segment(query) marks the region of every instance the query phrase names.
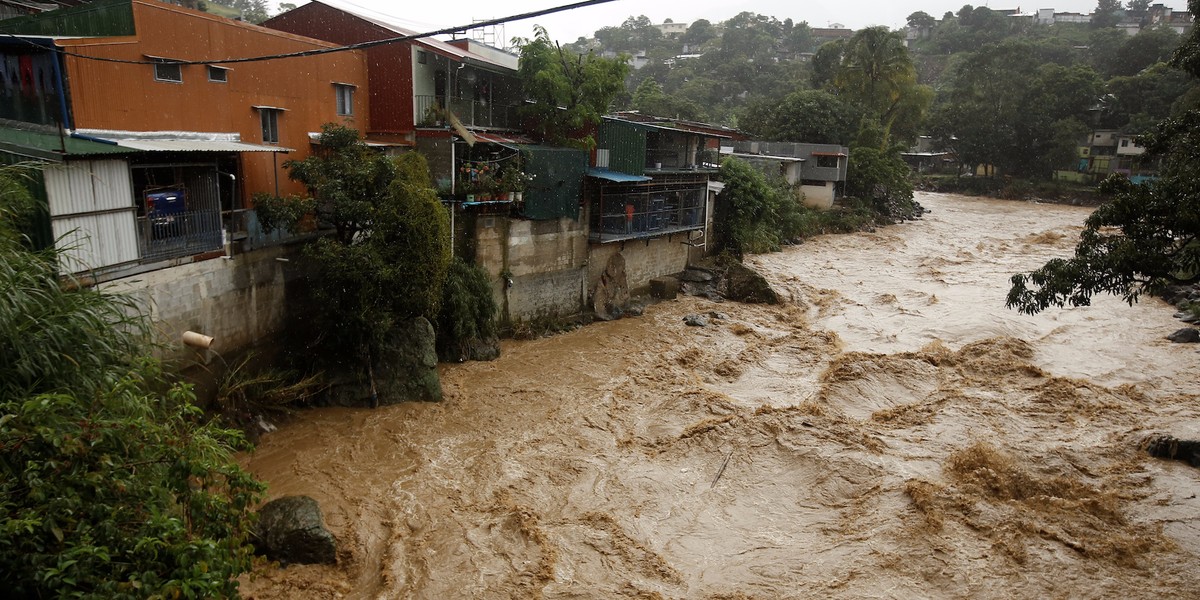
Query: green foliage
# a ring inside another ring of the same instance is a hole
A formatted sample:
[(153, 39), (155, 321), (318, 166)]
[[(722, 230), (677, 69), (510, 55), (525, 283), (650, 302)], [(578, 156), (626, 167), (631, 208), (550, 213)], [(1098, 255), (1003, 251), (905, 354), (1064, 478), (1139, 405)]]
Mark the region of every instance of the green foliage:
[(1134, 75), (1158, 63), (1169, 60), (1174, 49), (1179, 45), (1180, 37), (1175, 31), (1169, 28), (1162, 27), (1144, 29), (1129, 39), (1117, 49), (1109, 75), (1128, 76)]
[(30, 253), (14, 243), (7, 196), (0, 199), (0, 229), (9, 231), (0, 241), (0, 363), (0, 584), (8, 597), (137, 598), (188, 597), (236, 597), (235, 577), (250, 568), (251, 549), (247, 542), (254, 506), (262, 487), (234, 462), (230, 453), (245, 444), (238, 433), (205, 423), (188, 387), (168, 384), (158, 365), (146, 355), (144, 322), (129, 299), (60, 281), (55, 252)]
[(669, 95), (664, 92), (661, 85), (654, 79), (649, 77), (642, 80), (633, 96), (633, 108), (643, 114), (691, 120), (703, 120), (704, 116), (702, 110), (698, 104), (687, 99)]
[(913, 201), (913, 189), (909, 178), (910, 170), (895, 150), (881, 150), (868, 146), (854, 147), (851, 152), (847, 177), (847, 194), (860, 199), (872, 202), (877, 212), (891, 219), (907, 219), (917, 215), (917, 208)]
[(595, 144), (587, 130), (598, 124), (601, 116), (608, 111), (615, 96), (624, 89), (624, 80), (628, 72), (628, 67), (623, 59), (605, 59), (590, 53), (579, 55), (564, 49), (551, 41), (545, 29), (536, 26), (533, 40), (523, 40), (519, 72), (523, 93), (530, 102), (522, 107), (522, 115), (538, 138), (549, 144), (590, 147)]
[[(1114, 198), (1089, 215), (1072, 258), (1051, 260), (1034, 272), (1014, 275), (1006, 304), (1025, 313), (1037, 313), (1051, 306), (1086, 306), (1094, 294), (1105, 293), (1119, 295), (1132, 304), (1144, 292), (1152, 292), (1167, 284), (1188, 284), (1200, 281), (1200, 157), (1200, 111), (1191, 110), (1176, 118), (1164, 120), (1140, 140), (1149, 155), (1162, 158), (1164, 165), (1157, 180), (1137, 185), (1115, 176), (1106, 181), (1104, 188)], [(1200, 63), (1188, 59), (1200, 54), (1200, 32), (1194, 29), (1175, 55), (1175, 64), (1200, 77)], [(1190, 6), (1194, 15), (1200, 13), (1200, 0), (1192, 0)]]
[(260, 220), (266, 223), (295, 223), (294, 215), (303, 214), (304, 206), (314, 206), (318, 224), (334, 228), (334, 235), (321, 237), (304, 248), (312, 264), (310, 291), (321, 310), (316, 314), (327, 355), (353, 361), (374, 357), (397, 323), (421, 316), (435, 322), (442, 294), (441, 289), (449, 263), (449, 216), (430, 184), (431, 179), (425, 158), (412, 152), (391, 160), (366, 146), (356, 130), (333, 124), (326, 124), (319, 139), (320, 152), (302, 161), (288, 161), (289, 176), (304, 183), (315, 197), (303, 206), (294, 200), (276, 200), (258, 205)]
[(740, 126), (760, 139), (825, 144), (848, 144), (857, 128), (858, 112), (841, 97), (819, 90), (803, 90), (789, 94), (778, 102), (762, 101), (752, 104), (743, 116)]
[(964, 165), (990, 164), (998, 167), (1003, 174), (1024, 177), (1048, 178), (1053, 169), (1070, 161), (1077, 138), (1087, 130), (1080, 120), (1095, 104), (1101, 89), (1100, 79), (1091, 68), (1083, 65), (1065, 66), (1043, 63), (1038, 56), (1038, 46), (1027, 42), (1009, 41), (968, 56), (956, 66), (931, 118), (933, 132), (943, 146), (954, 150)]
[(466, 344), (473, 340), (490, 338), (496, 335), (496, 325), (495, 318), (498, 310), (492, 294), (492, 287), (487, 274), (481, 267), (469, 264), (460, 259), (455, 259), (450, 267), (443, 291), (442, 307), (437, 324), (439, 355), (461, 358), (466, 355)]
[[(289, 170), (289, 177), (305, 185), (315, 202), (314, 209), (319, 225), (334, 227), (337, 243), (344, 245), (352, 245), (360, 234), (368, 238), (376, 216), (376, 208), (386, 202), (389, 193), (388, 186), (397, 176), (396, 164), (363, 143), (357, 130), (338, 124), (328, 123), (323, 125), (318, 141), (319, 151), (300, 161), (286, 161), (283, 166)], [(268, 213), (274, 206), (265, 207), (259, 210), (260, 220), (272, 223), (289, 223), (288, 219), (308, 208), (292, 200), (290, 209), (282, 214)]]
[(764, 175), (744, 161), (733, 157), (722, 160), (719, 176), (725, 186), (718, 199), (720, 213), (714, 219), (723, 248), (739, 256), (748, 253), (760, 253), (780, 250), (782, 244), (796, 238), (805, 224), (800, 217), (801, 209), (799, 199), (790, 190), (778, 185), (772, 185)]

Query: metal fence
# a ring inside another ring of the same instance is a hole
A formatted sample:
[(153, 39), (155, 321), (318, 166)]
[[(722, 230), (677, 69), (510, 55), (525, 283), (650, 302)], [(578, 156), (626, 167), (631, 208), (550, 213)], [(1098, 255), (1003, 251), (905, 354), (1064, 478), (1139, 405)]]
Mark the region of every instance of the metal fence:
[(138, 217), (137, 222), (142, 261), (164, 260), (222, 249), (222, 222), (220, 212), (212, 210), (179, 212), (168, 216), (157, 217), (153, 215)]

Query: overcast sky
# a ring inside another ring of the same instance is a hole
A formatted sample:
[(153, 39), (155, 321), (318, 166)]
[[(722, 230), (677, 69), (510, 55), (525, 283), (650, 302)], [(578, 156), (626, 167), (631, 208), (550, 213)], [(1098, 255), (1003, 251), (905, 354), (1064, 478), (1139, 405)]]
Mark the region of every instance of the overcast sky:
[[(903, 27), (907, 16), (915, 11), (924, 11), (939, 19), (947, 10), (956, 12), (965, 4), (984, 5), (994, 9), (1020, 8), (1024, 12), (1035, 12), (1040, 8), (1052, 8), (1060, 12), (1089, 12), (1096, 7), (1096, 0), (1040, 0), (1036, 3), (986, 1), (978, 4), (961, 0), (760, 0), (753, 1), (723, 0), (662, 0), (655, 2), (618, 0), (609, 3), (507, 24), (503, 32), (504, 38), (531, 36), (533, 24), (544, 25), (552, 37), (562, 42), (571, 42), (582, 36), (590, 37), (595, 30), (605, 26), (616, 26), (629, 16), (645, 15), (657, 24), (669, 18), (675, 22), (690, 22), (702, 18), (717, 23), (747, 10), (782, 20), (790, 18), (795, 22), (807, 21), (812, 27), (826, 27), (835, 22), (855, 30), (872, 25), (885, 25), (894, 29)], [(354, 4), (406, 21), (414, 30), (427, 31), (470, 23), (475, 20), (498, 18), (571, 3), (571, 0), (466, 0), (399, 2), (392, 0), (349, 0)], [(1178, 10), (1186, 10), (1186, 0), (1152, 0), (1152, 4), (1161, 2)]]

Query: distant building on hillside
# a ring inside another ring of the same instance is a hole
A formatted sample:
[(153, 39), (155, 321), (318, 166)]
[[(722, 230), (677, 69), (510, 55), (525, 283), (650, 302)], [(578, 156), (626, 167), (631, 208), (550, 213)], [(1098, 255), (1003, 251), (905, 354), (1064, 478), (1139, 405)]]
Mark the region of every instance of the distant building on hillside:
[(669, 19), (661, 24), (654, 25), (663, 35), (669, 37), (678, 36), (686, 33), (690, 23), (679, 23), (671, 22)]

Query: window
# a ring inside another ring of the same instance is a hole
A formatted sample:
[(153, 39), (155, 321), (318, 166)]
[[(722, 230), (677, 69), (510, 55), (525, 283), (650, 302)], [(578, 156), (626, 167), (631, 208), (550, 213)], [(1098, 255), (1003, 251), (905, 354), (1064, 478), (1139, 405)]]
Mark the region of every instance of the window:
[(422, 50), (417, 50), (417, 62), (420, 64), (427, 64), (427, 53)]
[(336, 108), (338, 116), (349, 116), (353, 115), (353, 97), (355, 86), (347, 84), (341, 84), (335, 83), (334, 86), (336, 98)]
[(181, 65), (177, 63), (160, 62), (154, 65), (155, 80), (161, 81), (182, 83), (182, 78)]
[(816, 159), (817, 167), (822, 168), (837, 168), (839, 165), (839, 156), (820, 155), (816, 155)]
[(258, 107), (260, 114), (260, 118), (262, 130), (263, 143), (275, 144), (279, 144), (279, 132), (278, 119), (281, 109), (266, 107)]
[(212, 65), (207, 66), (208, 74), (208, 80), (211, 82), (226, 83), (228, 80), (228, 69)]
[(1128, 147), (1129, 143), (1129, 140), (1127, 139), (1122, 139), (1121, 142), (1121, 147)]

